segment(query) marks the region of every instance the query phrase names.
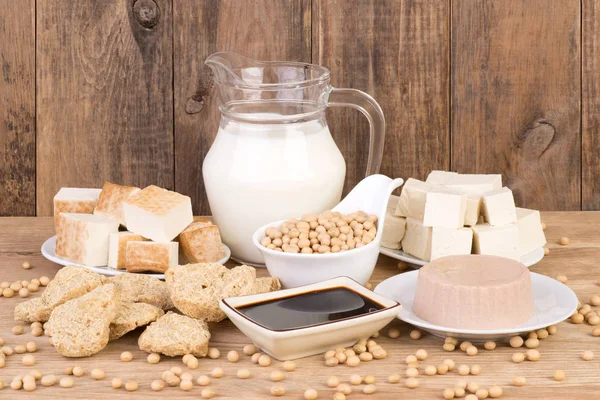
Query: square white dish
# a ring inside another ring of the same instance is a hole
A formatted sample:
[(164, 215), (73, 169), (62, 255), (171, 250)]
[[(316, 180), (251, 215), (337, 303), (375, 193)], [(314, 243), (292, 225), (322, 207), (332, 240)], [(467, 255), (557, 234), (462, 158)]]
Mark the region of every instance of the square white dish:
[[(221, 309), (238, 328), (258, 347), (264, 352), (279, 360), (288, 360), (301, 358), (325, 352), (336, 347), (347, 347), (351, 346), (361, 339), (366, 338), (384, 327), (400, 313), (401, 305), (395, 301), (368, 290), (357, 282), (347, 277), (340, 277), (304, 286), (262, 294), (229, 298), (221, 300), (219, 304)], [(293, 329), (281, 330), (272, 330), (252, 320), (236, 309), (239, 307), (259, 303), (332, 288), (347, 288), (379, 304), (385, 308), (370, 313), (328, 322)]]

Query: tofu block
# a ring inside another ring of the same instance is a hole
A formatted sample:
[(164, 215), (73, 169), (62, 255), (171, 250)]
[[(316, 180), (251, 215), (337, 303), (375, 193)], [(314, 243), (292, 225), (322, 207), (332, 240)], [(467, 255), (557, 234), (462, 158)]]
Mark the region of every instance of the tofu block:
[(413, 218), (408, 217), (406, 220), (406, 230), (402, 242), (402, 248), (404, 252), (423, 260), (429, 260), (431, 256), (431, 246), (432, 228), (424, 226), (421, 222)]
[(110, 234), (118, 231), (119, 223), (113, 220), (103, 217), (91, 214), (69, 213), (60, 213), (57, 228), (56, 255), (76, 263), (88, 266), (107, 266), (108, 256), (109, 238)]
[(126, 269), (126, 252), (127, 242), (132, 241), (143, 241), (147, 240), (143, 236), (127, 231), (121, 232), (111, 233), (109, 239), (109, 244), (108, 267), (119, 269)]
[(519, 239), (518, 228), (516, 224), (512, 224), (500, 226), (494, 226), (487, 224), (477, 224), (471, 228), (474, 234), (473, 239), (473, 253), (478, 254), (495, 255), (516, 260), (520, 260), (519, 247)]
[(193, 220), (191, 201), (190, 197), (151, 185), (125, 200), (123, 204), (123, 208), (126, 225), (129, 231), (139, 234), (156, 242), (170, 242), (186, 228)]
[(58, 224), (58, 217), (61, 212), (70, 213), (83, 213), (92, 214), (97, 204), (101, 189), (91, 188), (61, 188), (57, 194), (55, 195), (53, 200), (54, 206), (54, 218), (55, 228)]
[(436, 185), (444, 185), (448, 183), (454, 176), (459, 175), (455, 172), (435, 170), (430, 172), (425, 182)]
[(451, 177), (445, 184), (445, 186), (458, 190), (466, 194), (478, 194), (502, 188), (502, 178), (500, 174), (458, 174)]
[(126, 270), (129, 272), (137, 272), (150, 271), (160, 273), (164, 273), (170, 267), (178, 265), (178, 242), (161, 243), (145, 241), (128, 241), (126, 245)]
[[(405, 183), (402, 190), (394, 215), (404, 217), (410, 216), (417, 219), (422, 220), (426, 192), (434, 187), (434, 185), (416, 179), (410, 178)], [(411, 203), (415, 203), (414, 207)], [(412, 208), (412, 215), (411, 212), (411, 206)]]
[(452, 255), (456, 255), (471, 254), (472, 249), (473, 235), (472, 229), (462, 227), (458, 229), (439, 227), (433, 227), (431, 235), (431, 249), (430, 260)]
[(420, 222), (411, 218), (407, 218), (406, 223), (406, 232), (402, 243), (403, 251), (422, 260), (428, 261), (442, 257), (452, 255), (471, 254), (473, 238), (473, 231), (469, 228), (462, 227), (458, 229), (442, 227), (429, 227), (425, 226)]
[(383, 228), (381, 246), (396, 250), (401, 249), (401, 242), (405, 232), (406, 221), (405, 218), (395, 216), (394, 213), (400, 198), (399, 196), (391, 195), (390, 196), (387, 206), (385, 221)]
[(131, 196), (140, 191), (139, 188), (132, 186), (124, 186), (107, 182), (105, 182), (99, 197), (97, 205), (93, 212), (96, 215), (98, 215), (118, 221), (121, 225), (125, 225), (125, 221), (123, 213), (123, 202)]
[(215, 262), (225, 257), (225, 252), (218, 227), (210, 222), (197, 221), (190, 224), (179, 236), (179, 244), (181, 253), (190, 263), (211, 262)]
[(386, 213), (383, 229), (382, 237), (381, 246), (388, 248), (397, 250), (402, 248), (401, 243), (405, 233), (406, 225), (406, 218), (402, 217), (398, 217), (394, 215), (389, 209)]
[(510, 224), (517, 222), (516, 208), (512, 191), (508, 188), (506, 187), (482, 194), (483, 210), (483, 214), (486, 222), (494, 226), (500, 226)]
[(458, 192), (442, 187), (438, 187), (427, 191), (425, 198), (425, 203), (423, 221), (423, 225), (433, 227), (443, 227), (455, 229), (462, 228), (464, 224), (465, 215), (467, 203), (467, 196)]
[(479, 220), (481, 213), (481, 205), (482, 201), (481, 196), (472, 195), (467, 197), (467, 201), (464, 222), (464, 226), (472, 226), (477, 224)]
[(517, 223), (519, 238), (519, 254), (522, 256), (542, 247), (546, 244), (546, 240), (544, 232), (542, 228), (541, 219), (539, 211), (522, 208), (516, 208), (517, 218)]

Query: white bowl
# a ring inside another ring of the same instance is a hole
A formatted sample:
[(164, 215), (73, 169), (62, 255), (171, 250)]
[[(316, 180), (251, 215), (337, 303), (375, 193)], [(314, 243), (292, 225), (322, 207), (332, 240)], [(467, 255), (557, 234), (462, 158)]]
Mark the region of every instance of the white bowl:
[(399, 178), (394, 180), (383, 175), (372, 175), (362, 180), (333, 210), (345, 214), (361, 210), (370, 214), (375, 214), (378, 218), (378, 230), (375, 238), (371, 243), (356, 249), (338, 253), (316, 254), (285, 253), (272, 250), (261, 245), (260, 241), (264, 236), (267, 228), (280, 226), (285, 220), (276, 221), (263, 226), (253, 234), (253, 243), (261, 252), (270, 275), (279, 278), (283, 287), (291, 288), (310, 284), (341, 276), (348, 276), (363, 285), (368, 281), (376, 264), (379, 252), (387, 206), (388, 199), (393, 190), (402, 185), (403, 180)]
[[(397, 302), (370, 291), (355, 281), (347, 277), (340, 277), (334, 279), (302, 287), (261, 294), (223, 299), (219, 304), (221, 309), (238, 328), (258, 347), (267, 354), (279, 360), (290, 360), (318, 354), (337, 347), (348, 347), (353, 345), (361, 339), (367, 338), (384, 327), (397, 316), (401, 309), (401, 305)], [(313, 291), (332, 288), (347, 288), (385, 307), (380, 310), (357, 316), (295, 329), (281, 330), (272, 330), (265, 327), (252, 320), (238, 311), (237, 307), (288, 297)]]

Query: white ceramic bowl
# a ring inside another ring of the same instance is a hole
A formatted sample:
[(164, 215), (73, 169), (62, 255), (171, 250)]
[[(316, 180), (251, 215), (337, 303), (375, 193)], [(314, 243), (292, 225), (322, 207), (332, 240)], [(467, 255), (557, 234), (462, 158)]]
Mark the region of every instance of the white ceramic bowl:
[[(397, 302), (370, 291), (352, 279), (345, 277), (341, 277), (302, 287), (261, 294), (223, 299), (219, 304), (221, 309), (238, 328), (260, 349), (271, 356), (279, 360), (288, 360), (300, 358), (322, 353), (336, 347), (350, 347), (361, 339), (367, 338), (384, 327), (400, 313), (401, 305)], [(241, 313), (235, 308), (247, 305), (278, 299), (308, 292), (332, 288), (347, 288), (386, 307), (367, 314), (295, 329), (281, 330), (271, 330), (257, 323)]]
[(285, 220), (273, 222), (259, 228), (253, 235), (253, 242), (263, 255), (266, 266), (271, 276), (278, 277), (284, 288), (291, 288), (310, 284), (341, 276), (348, 276), (363, 285), (369, 280), (377, 261), (383, 230), (383, 226), (389, 197), (393, 190), (402, 185), (403, 180), (399, 178), (394, 180), (383, 175), (372, 175), (362, 180), (333, 210), (345, 214), (361, 210), (367, 213), (378, 215), (378, 228), (376, 237), (372, 242), (359, 248), (339, 253), (313, 254), (285, 253), (268, 249), (260, 244), (260, 240), (264, 237), (267, 228), (280, 226)]

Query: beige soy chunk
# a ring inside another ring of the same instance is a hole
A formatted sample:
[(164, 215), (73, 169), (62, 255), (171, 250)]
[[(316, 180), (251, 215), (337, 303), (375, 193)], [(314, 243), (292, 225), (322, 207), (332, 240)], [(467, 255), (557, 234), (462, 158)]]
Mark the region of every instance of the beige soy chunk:
[(198, 357), (203, 357), (207, 355), (208, 351), (208, 342), (210, 338), (208, 327), (205, 322), (172, 312), (169, 312), (152, 323), (151, 323), (140, 336), (138, 342), (140, 349), (149, 353), (158, 353), (170, 356), (182, 356), (187, 354), (191, 354)]
[(89, 356), (98, 352), (106, 346), (109, 340), (110, 324), (116, 317), (120, 303), (119, 294), (114, 285), (108, 284), (99, 287), (81, 297), (72, 300), (55, 308), (47, 324), (47, 330), (52, 337), (52, 344), (61, 355), (69, 357), (82, 357)]
[(165, 274), (166, 282), (173, 301), (178, 310), (193, 318), (201, 319), (208, 322), (218, 322), (226, 318), (219, 306), (219, 301), (223, 298), (263, 293), (278, 290), (281, 286), (277, 278), (256, 278), (256, 269), (244, 265), (229, 269), (218, 263), (199, 263), (170, 267)]
[(121, 302), (117, 315), (110, 325), (110, 329), (109, 340), (112, 341), (119, 338), (138, 327), (146, 325), (156, 320), (164, 314), (163, 310), (153, 305), (144, 303)]
[(95, 289), (104, 283), (105, 279), (104, 277), (83, 267), (67, 266), (60, 269), (53, 280), (49, 282), (41, 296), (18, 304), (15, 308), (14, 313), (15, 320), (30, 322), (47, 322), (51, 313), (54, 309), (70, 300), (75, 299)]
[(109, 279), (110, 282), (116, 285), (121, 295), (121, 302), (145, 303), (153, 305), (167, 311), (174, 308), (166, 283), (156, 278), (142, 274), (121, 274)]
[(178, 241), (179, 241), (181, 254), (191, 263), (198, 263), (215, 262), (221, 259), (225, 256), (225, 252), (218, 227), (210, 222), (198, 221), (193, 222), (179, 234)]

